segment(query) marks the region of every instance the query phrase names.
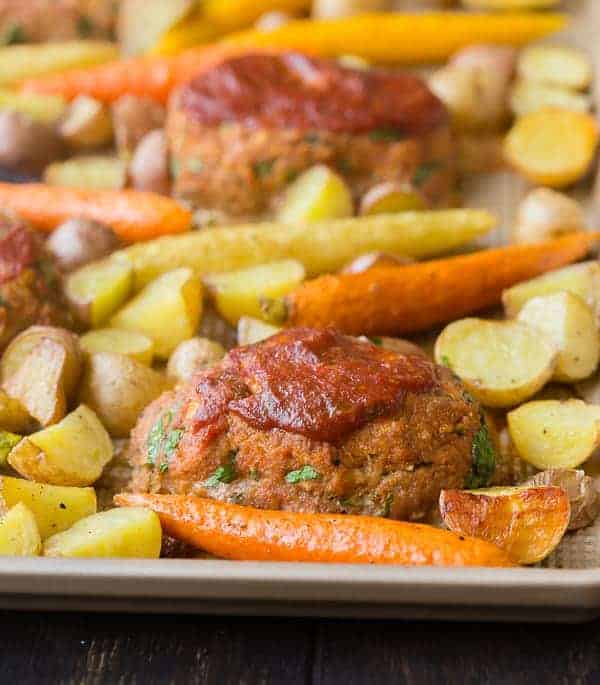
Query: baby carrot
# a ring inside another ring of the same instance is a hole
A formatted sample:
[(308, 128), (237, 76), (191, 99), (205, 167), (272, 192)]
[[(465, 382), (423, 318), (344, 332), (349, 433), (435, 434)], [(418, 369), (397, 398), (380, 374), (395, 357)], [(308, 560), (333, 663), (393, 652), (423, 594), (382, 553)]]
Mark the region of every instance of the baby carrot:
[[(562, 238), (538, 244), (520, 245), (481, 251), (472, 254), (402, 266), (379, 267), (360, 274), (328, 275), (306, 282), (285, 298), (285, 321), (276, 321), (291, 326), (308, 326), (315, 327), (334, 326), (345, 333), (360, 335), (394, 335), (425, 330), (442, 323), (468, 315), (500, 303), (503, 290), (515, 284), (573, 262), (585, 256), (597, 236), (587, 233), (575, 233)], [(272, 311), (282, 311), (279, 306)]]
[(310, 52), (322, 56), (355, 55), (380, 63), (410, 64), (445, 60), (461, 48), (474, 43), (490, 43), (522, 45), (562, 29), (567, 22), (564, 14), (526, 12), (497, 14), (446, 12), (431, 12), (421, 14), (399, 13), (376, 13), (318, 21), (312, 20), (293, 21), (271, 31), (251, 30), (229, 36), (225, 39), (228, 43), (258, 47), (273, 46)]
[(0, 183), (0, 207), (13, 211), (29, 222), (38, 230), (50, 231), (69, 218), (80, 217), (92, 219), (109, 225), (124, 242), (132, 242), (151, 239), (162, 235), (180, 233), (190, 229), (192, 214), (175, 201), (167, 197), (152, 193), (132, 191), (84, 190), (40, 184), (20, 184)]
[(462, 536), (430, 526), (372, 517), (330, 514), (306, 514), (282, 511), (271, 511), (230, 504), (192, 496), (136, 494), (119, 494), (114, 501), (121, 506), (139, 506), (152, 509), (158, 514), (165, 532), (222, 558), (249, 561), (268, 561), (375, 564), (394, 564), (408, 566), (513, 566), (507, 555), (496, 546), (479, 539)]

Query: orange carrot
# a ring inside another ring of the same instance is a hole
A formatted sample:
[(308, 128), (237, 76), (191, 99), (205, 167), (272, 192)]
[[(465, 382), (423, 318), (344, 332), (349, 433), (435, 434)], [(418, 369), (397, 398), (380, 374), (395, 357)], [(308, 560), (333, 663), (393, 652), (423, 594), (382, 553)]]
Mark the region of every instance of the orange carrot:
[[(156, 56), (125, 59), (90, 68), (70, 70), (54, 75), (26, 80), (21, 85), (21, 90), (26, 93), (33, 93), (58, 95), (70, 100), (81, 94), (85, 94), (107, 103), (113, 102), (124, 94), (130, 94), (149, 97), (161, 102), (166, 102), (172, 90), (227, 57), (248, 52), (248, 48), (234, 45), (217, 44), (190, 49), (175, 56), (167, 57)], [(257, 49), (252, 52), (278, 52), (276, 48)]]
[(39, 230), (50, 231), (69, 218), (80, 217), (92, 219), (109, 225), (123, 241), (132, 242), (151, 239), (163, 235), (181, 233), (190, 229), (192, 217), (191, 213), (174, 200), (158, 194), (125, 190), (121, 191), (103, 190), (84, 190), (40, 184), (20, 184), (0, 183), (0, 208), (13, 211), (28, 221)]
[(221, 558), (250, 561), (271, 561), (388, 564), (411, 566), (514, 566), (505, 553), (490, 543), (425, 525), (372, 517), (329, 514), (305, 514), (281, 511), (271, 511), (229, 504), (193, 496), (134, 494), (119, 494), (114, 501), (120, 506), (138, 506), (150, 508), (158, 514), (165, 532)]
[[(276, 321), (290, 326), (335, 327), (346, 333), (355, 335), (386, 334), (393, 335), (421, 331), (499, 304), (503, 290), (513, 285), (578, 260), (588, 252), (596, 236), (588, 233), (576, 233), (559, 239), (538, 244), (520, 245), (481, 251), (472, 254), (403, 266), (378, 267), (360, 274), (328, 275), (306, 282), (285, 298), (285, 321)], [(281, 307), (273, 307), (273, 311), (281, 311)]]

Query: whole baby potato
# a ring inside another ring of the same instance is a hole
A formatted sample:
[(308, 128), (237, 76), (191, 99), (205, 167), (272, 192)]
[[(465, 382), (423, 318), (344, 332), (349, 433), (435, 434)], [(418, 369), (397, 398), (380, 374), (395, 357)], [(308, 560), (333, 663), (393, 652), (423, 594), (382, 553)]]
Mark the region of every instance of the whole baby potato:
[(82, 218), (74, 218), (66, 221), (55, 230), (47, 241), (47, 247), (55, 259), (57, 266), (64, 272), (70, 272), (90, 262), (100, 259), (109, 255), (120, 246), (120, 242), (111, 228), (93, 220)]

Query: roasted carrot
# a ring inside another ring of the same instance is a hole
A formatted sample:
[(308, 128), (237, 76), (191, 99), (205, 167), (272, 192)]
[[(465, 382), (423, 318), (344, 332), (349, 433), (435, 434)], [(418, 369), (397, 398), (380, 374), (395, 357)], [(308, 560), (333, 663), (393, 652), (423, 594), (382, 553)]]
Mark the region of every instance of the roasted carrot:
[(396, 13), (375, 13), (330, 20), (301, 20), (290, 22), (272, 31), (252, 30), (226, 37), (226, 42), (249, 46), (272, 46), (301, 50), (324, 56), (355, 55), (380, 63), (410, 64), (445, 60), (461, 48), (474, 43), (492, 43), (521, 45), (562, 29), (567, 21), (565, 15), (545, 13), (517, 13), (489, 14), (434, 12), (418, 14)]
[(250, 25), (262, 15), (271, 11), (280, 11), (292, 14), (309, 9), (311, 4), (310, 0), (204, 0), (202, 4), (202, 13), (206, 20), (228, 31), (238, 30)]
[(372, 517), (328, 514), (307, 514), (279, 511), (269, 511), (190, 496), (136, 494), (119, 494), (114, 501), (121, 506), (139, 506), (152, 509), (158, 514), (165, 532), (218, 557), (237, 560), (379, 564), (395, 564), (409, 566), (513, 566), (507, 555), (491, 543), (455, 534), (431, 526)]
[(306, 282), (284, 299), (285, 307), (274, 307), (272, 311), (285, 312), (285, 320), (276, 322), (292, 326), (334, 326), (348, 334), (400, 334), (425, 330), (439, 324), (468, 315), (500, 303), (503, 290), (513, 285), (578, 260), (587, 253), (597, 235), (586, 233), (575, 233), (559, 239), (538, 244), (519, 245), (476, 252), (472, 254), (403, 266), (382, 266), (360, 274), (328, 275)]
[(119, 237), (126, 242), (132, 242), (151, 239), (163, 235), (179, 233), (190, 230), (192, 214), (175, 201), (167, 197), (152, 193), (132, 191), (84, 190), (40, 184), (20, 184), (0, 183), (0, 207), (13, 211), (28, 221), (39, 230), (50, 231), (69, 218), (76, 217), (88, 218), (110, 225)]
[[(85, 94), (107, 103), (113, 102), (124, 94), (130, 94), (149, 97), (161, 102), (166, 102), (172, 89), (188, 81), (203, 70), (209, 68), (228, 56), (246, 52), (249, 48), (233, 45), (219, 44), (190, 49), (171, 57), (152, 56), (126, 59), (112, 62), (94, 68), (69, 70), (56, 75), (22, 81), (21, 90), (26, 93), (34, 93), (58, 95), (70, 100), (78, 95)], [(265, 48), (267, 52), (278, 50)]]

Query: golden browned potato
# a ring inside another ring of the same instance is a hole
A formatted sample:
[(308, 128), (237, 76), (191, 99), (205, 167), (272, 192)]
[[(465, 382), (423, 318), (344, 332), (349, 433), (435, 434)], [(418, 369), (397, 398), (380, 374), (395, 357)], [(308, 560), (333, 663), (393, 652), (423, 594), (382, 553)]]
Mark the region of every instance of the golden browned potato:
[(518, 59), (517, 70), (520, 77), (524, 80), (555, 85), (574, 90), (585, 90), (590, 86), (593, 76), (593, 66), (589, 58), (583, 51), (570, 47), (551, 45), (534, 45), (523, 50)]
[(155, 354), (162, 359), (167, 359), (177, 346), (181, 342), (194, 336), (197, 331), (202, 311), (202, 284), (192, 270), (187, 268), (180, 268), (166, 273), (147, 285), (144, 289), (113, 316), (111, 320), (111, 327), (138, 332), (150, 337), (155, 342)]
[(79, 95), (71, 103), (59, 128), (59, 132), (63, 139), (73, 148), (80, 149), (98, 148), (109, 144), (113, 136), (112, 120), (108, 108), (101, 102), (87, 95)]
[(239, 346), (254, 344), (272, 336), (279, 332), (280, 328), (267, 323), (261, 320), (245, 316), (240, 318), (237, 328), (237, 341)]
[(458, 534), (482, 538), (505, 550), (513, 561), (520, 564), (532, 564), (542, 560), (556, 548), (567, 529), (570, 516), (569, 499), (562, 488), (550, 486), (533, 487), (492, 488), (472, 491), (443, 490), (440, 497), (440, 509), (443, 521), (449, 529)]
[(4, 430), (16, 433), (26, 433), (31, 431), (35, 424), (34, 420), (20, 402), (8, 396), (6, 392), (0, 389), (0, 428)]
[(596, 487), (593, 479), (582, 470), (566, 469), (548, 469), (537, 474), (521, 484), (528, 487), (553, 486), (562, 488), (569, 498), (571, 511), (568, 530), (576, 530), (591, 525), (600, 513), (600, 492)]
[(366, 216), (381, 214), (386, 214), (398, 212), (425, 209), (426, 205), (424, 199), (420, 193), (410, 185), (404, 185), (392, 182), (385, 182), (374, 186), (361, 198), (359, 210), (359, 214)]
[(565, 234), (585, 230), (586, 224), (583, 209), (579, 203), (566, 195), (548, 188), (539, 188), (529, 192), (519, 205), (517, 219), (512, 234), (512, 241), (517, 244), (541, 242), (559, 237)]
[(10, 509), (0, 520), (0, 556), (36, 556), (40, 554), (42, 546), (40, 535), (34, 515), (24, 504), (20, 503)]
[(138, 144), (129, 165), (129, 175), (133, 188), (141, 191), (145, 191), (168, 195), (170, 191), (170, 181), (168, 147), (166, 135), (163, 129), (157, 129), (145, 135)]
[(591, 260), (554, 271), (516, 285), (504, 291), (502, 298), (506, 316), (512, 318), (516, 317), (527, 302), (535, 297), (550, 295), (565, 291), (572, 293), (580, 298), (595, 312), (597, 317), (600, 313), (600, 265), (597, 260)]
[(78, 486), (87, 486), (93, 484), (100, 476), (104, 467), (112, 458), (113, 446), (109, 436), (96, 415), (88, 407), (81, 405), (58, 423), (23, 439), (11, 451), (8, 458), (10, 465), (20, 474), (28, 479), (53, 485)]
[(595, 312), (578, 296), (568, 292), (560, 292), (554, 294), (536, 297), (528, 301), (518, 314), (518, 320), (539, 330), (545, 338), (550, 339), (559, 351), (553, 378), (561, 382), (572, 382), (582, 380), (592, 375), (597, 368), (600, 357), (600, 339)]
[(591, 457), (600, 444), (600, 405), (589, 405), (578, 399), (572, 399), (565, 401), (550, 400), (529, 402), (510, 412), (507, 417), (510, 434), (518, 454), (525, 460), (540, 470), (552, 468), (572, 469), (578, 467)]
[(81, 385), (80, 394), (81, 401), (93, 409), (109, 432), (114, 437), (128, 437), (129, 433), (136, 423), (143, 409), (169, 387), (169, 383), (163, 375), (132, 359), (120, 354), (103, 352), (90, 354), (86, 366)]
[(58, 486), (35, 482), (21, 478), (2, 476), (0, 480), (0, 495), (10, 508), (20, 503), (25, 504), (35, 517), (42, 540), (54, 534), (70, 528), (75, 522), (84, 517), (96, 513), (96, 494), (93, 487), (76, 487)]
[(0, 111), (0, 165), (9, 169), (38, 173), (42, 171), (46, 165), (60, 157), (63, 150), (61, 141), (52, 127), (46, 124), (32, 119), (23, 113), (12, 111)]
[(199, 370), (210, 367), (222, 359), (225, 355), (226, 351), (220, 343), (205, 338), (195, 337), (181, 343), (174, 351), (169, 359), (167, 366), (167, 371), (168, 375), (180, 382), (188, 381)]
[(95, 328), (104, 325), (112, 314), (118, 309), (129, 296), (133, 287), (133, 269), (128, 263), (106, 259), (93, 262), (69, 274), (65, 283), (64, 291), (68, 301), (77, 316), (83, 324)]
[(147, 366), (151, 366), (154, 355), (154, 343), (149, 337), (132, 331), (108, 328), (89, 331), (81, 337), (81, 346), (85, 352), (92, 353), (108, 352), (126, 356)]
[(448, 366), (462, 379), (469, 391), (487, 407), (508, 407), (524, 401), (540, 390), (553, 376), (559, 351), (552, 341), (547, 339), (537, 330), (517, 321), (485, 321), (474, 317), (457, 321), (447, 326), (436, 341), (435, 350), (436, 363)]
[(68, 219), (55, 230), (48, 239), (46, 244), (48, 249), (54, 258), (57, 265), (63, 272), (70, 272), (91, 262), (107, 256), (120, 247), (120, 242), (113, 230), (108, 226), (92, 220), (83, 218)]
[(107, 558), (159, 558), (162, 539), (162, 531), (158, 516), (149, 509), (137, 508), (119, 508), (98, 513), (80, 520), (68, 530), (48, 538), (44, 544), (43, 555), (51, 557)]
[(569, 110), (586, 113), (592, 108), (592, 98), (587, 93), (575, 92), (566, 88), (550, 84), (526, 80), (518, 80), (511, 89), (510, 98), (510, 107), (513, 114), (519, 117), (538, 111), (546, 107), (558, 107)]
[(39, 343), (48, 340), (52, 341), (65, 350), (65, 358), (63, 374), (64, 391), (68, 400), (72, 397), (81, 374), (82, 364), (82, 354), (78, 337), (73, 333), (65, 329), (51, 326), (31, 326), (14, 338), (4, 353), (0, 361), (0, 379), (3, 384), (7, 382), (25, 365), (26, 360)]

